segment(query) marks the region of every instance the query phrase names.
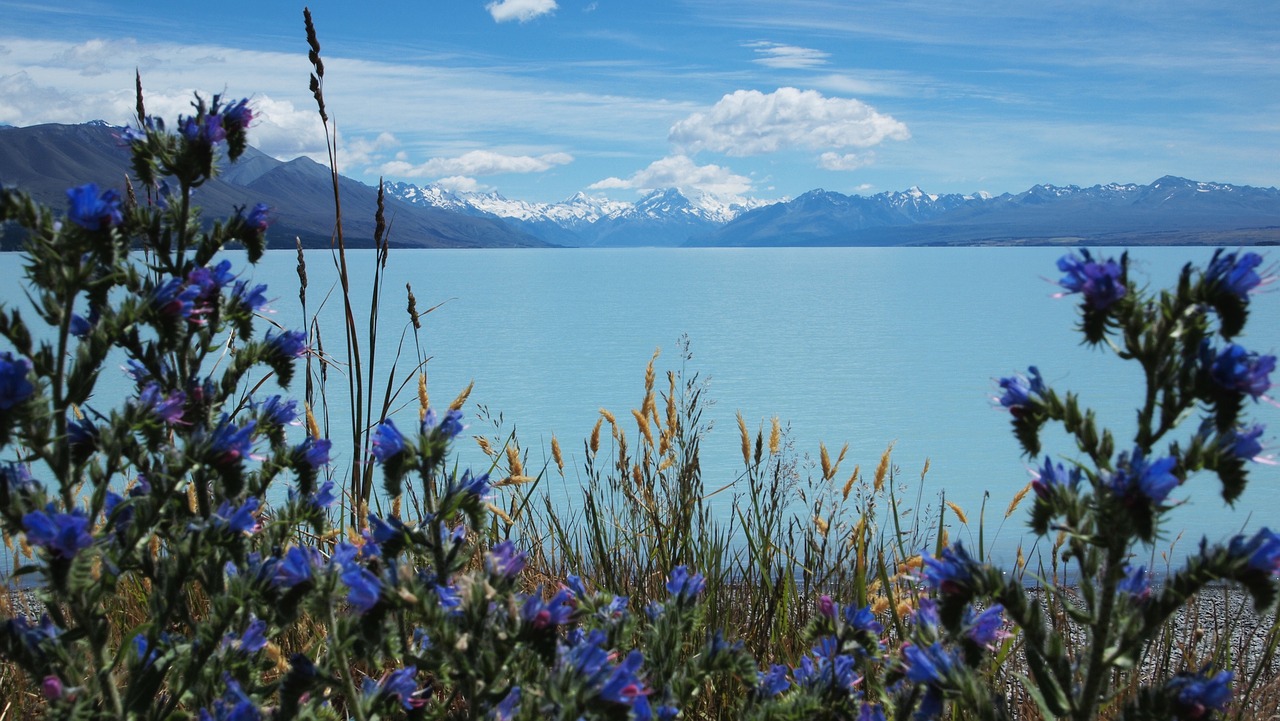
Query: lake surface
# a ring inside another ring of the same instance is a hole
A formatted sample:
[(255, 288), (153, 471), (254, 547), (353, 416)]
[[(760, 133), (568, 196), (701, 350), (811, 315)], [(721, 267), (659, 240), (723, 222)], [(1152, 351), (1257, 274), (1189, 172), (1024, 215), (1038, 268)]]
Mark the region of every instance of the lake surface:
[[(1027, 483), (1030, 461), (1021, 457), (1005, 414), (993, 406), (997, 379), (1035, 364), (1058, 391), (1075, 390), (1117, 434), (1122, 450), (1142, 391), (1137, 366), (1081, 345), (1074, 299), (1055, 299), (1056, 259), (1067, 251), (1049, 248), (816, 248), (810, 249), (392, 250), (385, 280), (378, 368), (388, 370), (407, 324), (405, 283), (412, 285), (419, 310), (445, 303), (425, 318), (421, 337), (433, 406), (445, 406), (471, 379), (476, 382), (467, 411), (474, 433), (492, 429), (474, 416), (478, 403), (503, 416), (535, 461), (546, 457), (553, 432), (565, 451), (569, 487), (550, 486), (573, 504), (582, 446), (603, 406), (614, 412), (634, 439), (630, 410), (642, 403), (644, 366), (659, 346), (659, 391), (666, 370), (681, 368), (679, 338), (688, 336), (692, 357), (684, 370), (706, 377), (715, 405), (704, 414), (716, 427), (703, 444), (704, 482), (711, 489), (737, 479), (742, 467), (735, 413), (741, 412), (752, 431), (776, 414), (788, 427), (797, 452), (817, 457), (820, 440), (834, 453), (849, 443), (841, 480), (859, 463), (868, 476), (891, 441), (900, 481), (910, 483), (913, 495), (926, 458), (930, 463), (921, 498), (936, 508), (941, 490), (975, 519), (985, 491), (989, 493), (987, 543), (1013, 495)], [(1183, 552), (1204, 534), (1215, 540), (1245, 528), (1280, 524), (1280, 470), (1257, 463), (1238, 508), (1225, 507), (1213, 478), (1201, 473), (1173, 494), (1187, 503), (1176, 511), (1169, 538), (1184, 530)], [(301, 329), (295, 252), (274, 251), (243, 274), (270, 285), (274, 322)], [(332, 292), (319, 316), (326, 350), (345, 358), (331, 254), (314, 250), (307, 255), (311, 312)], [(1131, 275), (1156, 287), (1171, 284), (1185, 261), (1207, 261), (1211, 248), (1143, 248), (1134, 254)], [(1280, 295), (1266, 292), (1256, 295), (1245, 346), (1271, 354), (1280, 346)], [(354, 299), (366, 304), (373, 272), (373, 251), (351, 251)], [(1007, 562), (1022, 537), (1026, 505), (998, 531), (994, 557)], [(21, 273), (16, 256), (7, 256), (0, 278), (12, 303)], [(1076, 450), (1057, 434), (1045, 434), (1045, 452), (1071, 458)], [(1269, 404), (1251, 405), (1256, 419), (1280, 429), (1280, 410)], [(485, 466), (485, 458), (468, 441), (463, 461)], [(416, 356), (411, 335), (398, 367), (408, 370)], [(733, 495), (724, 492), (714, 500), (726, 515)], [(967, 529), (953, 524), (951, 538), (969, 538)], [(345, 379), (331, 373), (330, 384), (345, 392)], [(401, 427), (411, 427), (416, 409), (408, 409)], [(347, 450), (336, 457), (343, 467), (353, 460)], [(403, 397), (416, 407), (413, 383)], [(362, 328), (368, 310), (356, 305)]]

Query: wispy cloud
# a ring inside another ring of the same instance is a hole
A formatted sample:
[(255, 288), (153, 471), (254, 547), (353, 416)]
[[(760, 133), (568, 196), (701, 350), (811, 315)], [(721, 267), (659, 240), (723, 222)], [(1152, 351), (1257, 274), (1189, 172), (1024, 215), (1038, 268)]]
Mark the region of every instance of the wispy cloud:
[(752, 62), (769, 67), (783, 69), (801, 69), (817, 67), (827, 64), (829, 53), (814, 49), (765, 41), (746, 43), (746, 47), (752, 48), (759, 57), (755, 58)]
[(873, 158), (872, 153), (837, 153), (828, 151), (821, 154), (819, 158), (819, 166), (824, 169), (835, 171), (848, 171), (863, 167), (871, 163)]
[(825, 97), (817, 91), (785, 87), (768, 94), (753, 90), (739, 90), (724, 96), (709, 112), (693, 114), (675, 124), (669, 132), (669, 140), (689, 152), (708, 150), (735, 156), (748, 156), (794, 148), (837, 150), (847, 148), (869, 148), (890, 139), (905, 140), (911, 136), (905, 124), (856, 99)]
[(661, 188), (675, 187), (684, 190), (692, 189), (725, 199), (736, 199), (753, 189), (752, 179), (735, 173), (729, 168), (713, 164), (698, 165), (686, 155), (675, 155), (658, 160), (627, 178), (610, 177), (588, 186), (592, 190), (629, 189), (644, 191)]
[(434, 158), (416, 166), (399, 158), (381, 165), (381, 172), (391, 176), (411, 178), (431, 178), (443, 176), (477, 176), (513, 173), (532, 173), (543, 172), (555, 166), (569, 164), (574, 157), (566, 153), (545, 154), (537, 157), (508, 155), (486, 150), (474, 150), (453, 158)]
[(555, 0), (501, 0), (488, 3), (486, 8), (496, 22), (500, 23), (514, 20), (523, 23), (556, 10), (558, 6)]

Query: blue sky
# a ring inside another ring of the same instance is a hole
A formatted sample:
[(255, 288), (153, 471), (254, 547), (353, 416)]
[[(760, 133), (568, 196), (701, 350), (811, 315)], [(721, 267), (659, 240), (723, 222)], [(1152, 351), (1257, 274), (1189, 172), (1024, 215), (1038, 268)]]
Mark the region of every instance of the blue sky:
[[(470, 190), (495, 190), (510, 198), (552, 202), (582, 191), (630, 201), (649, 188), (676, 186), (726, 197), (783, 198), (815, 188), (865, 194), (918, 186), (929, 192), (1018, 192), (1034, 184), (1147, 183), (1162, 175), (1261, 186), (1280, 185), (1280, 15), (1273, 1), (1205, 2), (1184, 1), (854, 2), (850, 0), (428, 0), (363, 3), (312, 1), (326, 68), (325, 95), (340, 136), (342, 172), (372, 183), (379, 177)], [(301, 7), (270, 0), (204, 3), (65, 0), (55, 3), (0, 0), (0, 124), (129, 120), (133, 107), (133, 72), (140, 68), (150, 112), (172, 118), (185, 110), (192, 91), (251, 97), (259, 113), (250, 141), (276, 157), (323, 156), (323, 135), (309, 91)]]

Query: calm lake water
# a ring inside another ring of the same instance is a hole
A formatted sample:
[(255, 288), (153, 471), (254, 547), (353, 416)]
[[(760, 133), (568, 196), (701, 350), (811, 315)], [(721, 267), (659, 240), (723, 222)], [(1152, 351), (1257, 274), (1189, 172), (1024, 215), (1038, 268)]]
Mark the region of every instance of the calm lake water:
[[(386, 372), (407, 324), (405, 283), (411, 284), (420, 310), (444, 303), (425, 318), (421, 336), (433, 405), (443, 406), (473, 378), (476, 384), (467, 412), (475, 433), (492, 428), (474, 416), (478, 403), (503, 416), (535, 460), (545, 458), (553, 432), (566, 452), (568, 487), (550, 488), (573, 504), (582, 446), (603, 406), (616, 413), (634, 439), (630, 410), (642, 401), (644, 368), (655, 348), (663, 349), (657, 372), (681, 368), (679, 338), (688, 336), (693, 357), (684, 367), (708, 380), (715, 429), (703, 444), (704, 478), (709, 489), (735, 480), (742, 467), (735, 413), (741, 412), (752, 430), (776, 415), (788, 426), (797, 451), (816, 457), (820, 440), (834, 452), (849, 443), (841, 480), (859, 463), (869, 475), (888, 443), (895, 442), (893, 460), (912, 490), (927, 459), (922, 501), (936, 506), (942, 489), (974, 519), (988, 491), (988, 544), (1012, 496), (1027, 483), (1030, 461), (1021, 457), (1006, 414), (994, 408), (995, 379), (1037, 364), (1055, 389), (1076, 391), (1125, 442), (1142, 389), (1136, 366), (1080, 344), (1074, 300), (1054, 298), (1058, 248), (816, 248), (812, 249), (442, 250), (392, 251), (385, 282), (377, 367)], [(1275, 466), (1253, 465), (1251, 483), (1237, 509), (1227, 508), (1209, 476), (1194, 477), (1173, 495), (1188, 502), (1176, 511), (1168, 539), (1185, 530), (1184, 552), (1205, 533), (1212, 538), (1280, 522), (1280, 473)], [(270, 285), (275, 323), (301, 328), (295, 252), (277, 251), (243, 273)], [(310, 311), (331, 293), (319, 315), (327, 352), (345, 357), (333, 260), (328, 252), (308, 253)], [(1207, 260), (1211, 248), (1143, 248), (1134, 254), (1132, 274), (1156, 287), (1172, 283), (1183, 262)], [(1246, 346), (1274, 354), (1280, 346), (1280, 296), (1264, 292), (1255, 297)], [(375, 258), (371, 250), (349, 252), (356, 301), (367, 303)], [(1022, 537), (1026, 507), (1002, 526), (995, 542), (995, 560), (1008, 560)], [(5, 301), (16, 303), (20, 264), (9, 255), (0, 273)], [(1045, 451), (1069, 458), (1076, 454), (1061, 435), (1046, 434)], [(1280, 409), (1262, 403), (1251, 407), (1258, 420), (1280, 429)], [(410, 334), (398, 367), (408, 370), (416, 356)], [(484, 457), (467, 442), (463, 462), (484, 466)], [(969, 538), (966, 528), (952, 525), (952, 538)], [(726, 515), (732, 494), (715, 499)], [(415, 411), (409, 408), (400, 427), (411, 427)], [(342, 466), (354, 460), (348, 450), (336, 458)], [(329, 382), (345, 390), (345, 379), (331, 374)], [(356, 306), (363, 325), (368, 309)], [(404, 399), (414, 403), (412, 382)]]

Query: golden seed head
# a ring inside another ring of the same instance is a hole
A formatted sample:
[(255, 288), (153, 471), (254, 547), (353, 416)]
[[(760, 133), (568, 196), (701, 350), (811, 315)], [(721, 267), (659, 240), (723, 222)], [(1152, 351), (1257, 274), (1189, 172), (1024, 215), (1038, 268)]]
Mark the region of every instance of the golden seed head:
[(506, 447), (506, 453), (510, 475), (516, 476), (523, 475), (523, 468), (517, 446), (514, 443)]
[(775, 415), (771, 420), (771, 431), (769, 441), (769, 451), (771, 455), (777, 455), (780, 450), (781, 433), (780, 424), (780, 419)]
[(887, 473), (890, 467), (891, 455), (894, 444), (892, 441), (886, 449), (880, 460), (874, 475), (874, 490), (878, 492), (882, 491)]
[(860, 465), (855, 465), (855, 469), (847, 481), (842, 490), (842, 500), (847, 500), (853, 486), (857, 483), (860, 471)]
[(1010, 503), (1005, 514), (1006, 519), (1010, 517), (1015, 511), (1021, 502), (1032, 489), (1032, 483), (1028, 482), (1013, 498)]
[(813, 520), (816, 527), (824, 537), (827, 533), (829, 528), (828, 522), (820, 516), (815, 515)]
[(736, 417), (741, 439), (741, 450), (745, 466), (751, 466), (751, 447), (750, 436), (744, 418), (739, 411)]
[(600, 434), (603, 418), (597, 420), (594, 426), (590, 437), (589, 446), (592, 453), (598, 452), (599, 446)]
[(454, 400), (449, 406), (449, 410), (461, 410), (465, 404), (474, 386), (474, 379), (468, 385)]
[(311, 407), (308, 403), (304, 403), (305, 415), (308, 435), (312, 438), (319, 438), (320, 436), (319, 427)]
[(889, 609), (889, 599), (883, 596), (875, 596), (870, 603), (872, 614), (878, 615)]
[(820, 458), (823, 480), (830, 480), (833, 474), (833, 470), (830, 455), (824, 443), (820, 442)]
[(647, 415), (641, 410), (633, 409), (632, 413), (637, 423), (638, 428), (646, 443), (651, 448), (654, 444), (653, 438)]
[(474, 438), (482, 452), (487, 456), (491, 458), (496, 454), (488, 438), (483, 436), (475, 436)]
[(946, 501), (946, 505), (950, 508), (957, 517), (961, 524), (967, 525), (967, 516), (961, 507), (957, 504), (951, 501)]
[(616, 426), (616, 419), (614, 415), (608, 410), (602, 407), (599, 411), (601, 416), (612, 426)]
[(564, 467), (564, 462), (561, 449), (557, 439), (553, 433), (551, 443), (552, 456), (561, 475), (563, 475)]

